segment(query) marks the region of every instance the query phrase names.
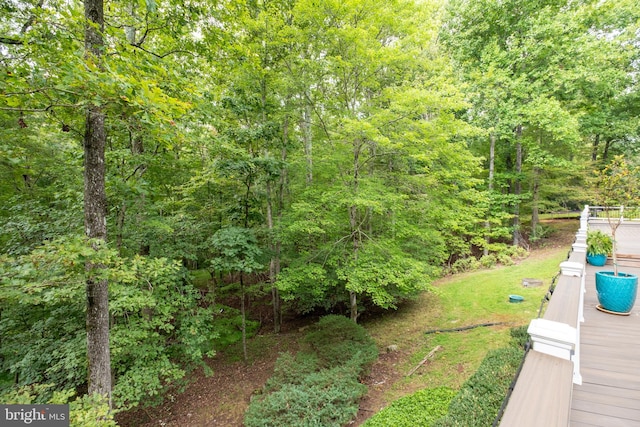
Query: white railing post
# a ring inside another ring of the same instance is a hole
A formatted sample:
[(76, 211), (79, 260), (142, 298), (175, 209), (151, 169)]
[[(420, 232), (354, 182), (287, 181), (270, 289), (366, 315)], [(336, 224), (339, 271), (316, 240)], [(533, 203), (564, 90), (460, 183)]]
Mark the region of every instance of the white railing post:
[[(534, 350), (557, 357), (573, 361), (573, 383), (578, 385), (582, 384), (582, 377), (580, 371), (580, 324), (584, 321), (585, 269), (585, 262), (565, 261), (560, 264), (561, 273), (563, 276), (580, 277), (580, 284), (577, 321), (575, 327), (568, 324), (541, 318), (532, 320), (528, 329), (533, 345)], [(582, 257), (583, 261), (585, 256), (583, 253)]]
[(527, 331), (530, 335), (533, 342), (533, 350), (546, 354), (567, 360), (572, 360), (574, 354), (576, 343), (576, 329), (564, 323), (549, 320), (542, 318), (538, 318), (531, 321)]

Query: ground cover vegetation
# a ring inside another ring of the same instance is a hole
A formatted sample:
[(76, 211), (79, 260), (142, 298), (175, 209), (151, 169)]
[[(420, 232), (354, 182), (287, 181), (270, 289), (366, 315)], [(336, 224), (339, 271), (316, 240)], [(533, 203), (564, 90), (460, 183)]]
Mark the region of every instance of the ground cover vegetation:
[(330, 315), (320, 319), (304, 337), (303, 342), (307, 348), (299, 350), (295, 355), (286, 352), (278, 358), (274, 370), (274, 374), (267, 382), (261, 394), (254, 397), (246, 412), (244, 425), (252, 427), (280, 425), (295, 426), (341, 426), (346, 424), (357, 415), (360, 398), (366, 394), (367, 387), (360, 383), (360, 378), (378, 356), (378, 349), (374, 340), (370, 337), (365, 328), (340, 315)]
[[(358, 425), (389, 405), (397, 406), (391, 416), (407, 419), (417, 416), (429, 421), (436, 420), (448, 413), (448, 403), (440, 391), (447, 390), (448, 396), (455, 395), (478, 370), (489, 351), (500, 351), (511, 344), (511, 328), (526, 324), (538, 314), (553, 276), (557, 275), (559, 263), (565, 259), (578, 223), (575, 219), (546, 221), (544, 225), (553, 231), (535, 245), (530, 255), (513, 265), (453, 275), (434, 281), (435, 292), (423, 293), (415, 299), (404, 302), (398, 310), (375, 314), (365, 313), (360, 321), (380, 350), (380, 356), (359, 377), (359, 383), (368, 387), (366, 394), (360, 399), (358, 414), (348, 423)], [(242, 344), (238, 342), (222, 349), (209, 363), (216, 373), (212, 378), (199, 374), (192, 385), (179, 395), (171, 394), (171, 401), (151, 411), (131, 411), (118, 417), (122, 426), (150, 426), (164, 424), (170, 426), (195, 425), (211, 423), (222, 425), (243, 425), (249, 402), (265, 396), (266, 384), (288, 383), (290, 377), (277, 374), (282, 363), (288, 363), (298, 351), (309, 353), (309, 348), (304, 342), (310, 326), (318, 320), (314, 315), (305, 319), (298, 319), (295, 323), (285, 322), (283, 332), (279, 334), (262, 332), (248, 340), (249, 365), (244, 364)], [(416, 403), (407, 397), (407, 405), (393, 405), (393, 401), (409, 396), (418, 392), (419, 399), (437, 399), (419, 411), (403, 411)], [(495, 404), (482, 406), (486, 413), (499, 411), (495, 405), (502, 397), (498, 388), (493, 387), (494, 393), (486, 398)], [(538, 277), (544, 282), (541, 286), (524, 288), (521, 281), (527, 277)], [(468, 398), (483, 401), (486, 387), (478, 387), (479, 393), (467, 393)], [(508, 302), (508, 295), (513, 293), (524, 295), (524, 301), (517, 304)], [(316, 412), (302, 406), (300, 413), (314, 417)], [(313, 389), (305, 391), (297, 384), (296, 391), (313, 396)], [(276, 361), (279, 352), (286, 354), (286, 362)], [(308, 358), (291, 361), (291, 367)], [(494, 325), (468, 329), (474, 325)], [(505, 369), (503, 380), (509, 375)]]
[[(478, 427), (492, 425), (508, 392), (524, 355), (525, 346), (522, 340), (513, 339), (509, 346), (489, 351), (475, 373), (465, 381), (459, 391), (445, 386), (423, 389), (395, 401), (364, 423), (365, 427), (390, 426), (454, 426), (461, 425)], [(512, 336), (523, 335), (527, 337), (525, 326), (512, 329)]]
[[(503, 399), (522, 357), (526, 325), (544, 309), (543, 301), (554, 276), (558, 274), (559, 263), (565, 259), (577, 225), (575, 220), (555, 220), (546, 223), (554, 231), (535, 248), (530, 256), (514, 265), (453, 275), (436, 282), (437, 294), (424, 294), (416, 301), (405, 305), (401, 311), (389, 313), (364, 324), (382, 350), (394, 344), (398, 351), (386, 354), (395, 375), (384, 375), (371, 383), (369, 400), (365, 398), (359, 419), (378, 426), (391, 416), (408, 424), (420, 418), (420, 425), (491, 425), (499, 410)], [(527, 288), (522, 287), (522, 278), (537, 277), (543, 280), (543, 286)], [(413, 375), (406, 375), (435, 349), (439, 349)], [(513, 304), (508, 302), (508, 295), (514, 293), (524, 296), (524, 302)], [(494, 326), (463, 329), (468, 326), (487, 324)], [(426, 399), (431, 399), (428, 405), (419, 404)]]
[(393, 309), (427, 291), (441, 274), (510, 262), (517, 253), (546, 235), (539, 218), (542, 212), (577, 209), (592, 201), (585, 172), (602, 168), (617, 154), (637, 164), (639, 8), (635, 1), (444, 1), (284, 0), (261, 1), (157, 0), (70, 3), (56, 0), (6, 0), (0, 4), (0, 387), (9, 394), (24, 386), (35, 399), (48, 400), (60, 395), (101, 395), (116, 410), (153, 402), (189, 378), (189, 372), (231, 340), (243, 341), (243, 359), (248, 361), (247, 338), (261, 326), (281, 330), (283, 317), (332, 312), (346, 314), (356, 323), (364, 314)]

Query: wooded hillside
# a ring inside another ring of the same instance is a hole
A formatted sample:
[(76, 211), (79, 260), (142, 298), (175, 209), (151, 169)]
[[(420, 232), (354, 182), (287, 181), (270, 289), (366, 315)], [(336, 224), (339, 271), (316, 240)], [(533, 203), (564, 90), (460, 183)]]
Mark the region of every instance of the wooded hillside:
[(223, 345), (244, 339), (262, 326), (279, 332), (284, 314), (341, 313), (356, 321), (363, 310), (395, 308), (402, 301), (429, 289), (433, 279), (475, 264), (505, 263), (547, 232), (538, 220), (543, 213), (575, 211), (592, 202), (592, 176), (618, 154), (638, 164), (640, 33), (640, 4), (631, 0), (578, 1), (404, 0), (189, 0), (102, 1), (4, 0), (0, 8), (0, 391), (39, 383), (30, 393), (49, 400), (53, 392), (108, 395), (112, 407), (127, 408), (153, 402)]

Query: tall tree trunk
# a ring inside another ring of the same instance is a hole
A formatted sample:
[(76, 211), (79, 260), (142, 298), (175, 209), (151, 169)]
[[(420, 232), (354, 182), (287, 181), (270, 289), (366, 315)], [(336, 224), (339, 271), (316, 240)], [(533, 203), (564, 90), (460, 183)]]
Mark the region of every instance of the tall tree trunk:
[(602, 162), (605, 163), (607, 162), (610, 147), (612, 142), (612, 140), (611, 138), (607, 138), (605, 144), (605, 146), (602, 157)]
[(594, 163), (597, 160), (598, 148), (600, 140), (600, 134), (596, 134), (596, 135), (593, 142), (592, 149), (592, 154), (591, 158)]
[(313, 154), (312, 152), (313, 146), (311, 128), (311, 105), (307, 102), (305, 105), (303, 112), (303, 116), (301, 124), (303, 136), (304, 150), (305, 157), (306, 161), (306, 180), (307, 184), (311, 184), (313, 180)]
[[(356, 229), (357, 225), (357, 206), (350, 206), (350, 219), (352, 226), (352, 233), (353, 255), (355, 261), (357, 261), (359, 254), (360, 243), (359, 238), (359, 234)], [(358, 314), (357, 299), (357, 295), (355, 291), (349, 290), (350, 312), (350, 316), (351, 320), (357, 323)], [(356, 227), (353, 225), (356, 224)]]
[[(272, 301), (274, 317), (274, 332), (278, 333), (281, 331), (282, 317), (281, 303), (279, 291), (276, 285), (277, 277), (280, 271), (280, 260), (281, 242), (277, 238), (273, 243), (271, 248), (273, 254), (271, 259), (269, 272), (272, 289)], [(286, 168), (283, 166), (280, 172), (280, 182), (278, 190), (278, 196), (277, 217), (281, 218), (282, 213), (284, 206), (284, 191), (286, 179)], [(281, 157), (282, 163), (284, 166), (287, 156), (288, 133), (289, 127), (289, 116), (285, 116), (283, 127), (283, 133)], [(267, 205), (268, 215), (268, 225), (270, 230), (273, 231), (273, 218), (271, 190), (269, 181), (267, 189), (268, 207)]]
[[(353, 255), (354, 261), (358, 260), (360, 245), (361, 247), (361, 237), (359, 220), (358, 215), (358, 208), (356, 205), (352, 205), (349, 210), (350, 221), (350, 225), (352, 236)], [(354, 153), (353, 164), (354, 168), (353, 177), (353, 194), (355, 198), (358, 194), (359, 180), (359, 157), (362, 143), (357, 140), (354, 144)], [(349, 291), (350, 307), (350, 319), (357, 323), (358, 314), (357, 299), (357, 294), (353, 291)]]
[[(489, 197), (492, 197), (493, 188), (494, 184), (495, 162), (495, 150), (496, 136), (493, 131), (490, 135), (490, 148), (489, 165), (488, 188)], [(489, 220), (485, 221), (485, 231), (486, 235), (485, 240), (486, 244), (482, 253), (486, 256), (489, 252), (490, 237), (489, 234), (491, 226)], [(487, 216), (491, 215), (491, 205), (488, 206)]]
[(535, 167), (533, 171), (532, 211), (531, 226), (531, 232), (534, 239), (539, 237), (537, 234), (537, 227), (539, 223), (539, 194), (540, 180), (541, 170), (539, 167)]
[[(280, 171), (280, 176), (278, 188), (278, 199), (277, 212), (276, 217), (280, 223), (284, 209), (285, 194), (287, 183), (287, 171), (286, 167), (289, 123), (289, 118), (287, 115), (285, 118), (281, 156), (282, 167)], [(282, 310), (281, 301), (278, 288), (274, 285), (272, 291), (272, 298), (274, 305), (274, 330), (277, 334), (281, 331), (282, 319)], [(282, 244), (279, 238), (275, 240), (274, 254), (272, 259), (273, 263), (270, 267), (270, 272), (273, 271), (274, 280), (274, 284), (281, 269), (281, 259), (280, 257)]]
[[(86, 284), (87, 306), (86, 318), (88, 369), (88, 394), (97, 394), (107, 397), (111, 403), (111, 381), (109, 333), (108, 282), (98, 273), (103, 266), (87, 263), (87, 280)], [(100, 107), (90, 106), (86, 114), (84, 141), (84, 212), (86, 236), (91, 239), (96, 250), (98, 243), (106, 241), (106, 204), (105, 181), (105, 150), (106, 142), (105, 115)], [(104, 6), (102, 0), (84, 0), (84, 10), (87, 23), (85, 30), (85, 53), (87, 60), (100, 64), (103, 53)]]
[(247, 347), (246, 334), (246, 319), (245, 296), (245, 287), (243, 278), (244, 274), (241, 270), (240, 275), (241, 299), (241, 322), (242, 342), (244, 362), (247, 363), (248, 361)]
[(273, 218), (271, 181), (267, 180), (266, 185), (267, 207), (267, 226), (271, 236), (272, 242), (270, 243), (270, 247), (272, 254), (269, 266), (269, 280), (271, 285), (272, 301), (274, 321), (274, 332), (279, 334), (281, 327), (280, 300), (279, 293), (276, 282), (277, 278), (277, 273), (276, 269), (279, 264), (279, 252), (278, 254), (279, 245), (274, 241), (276, 238), (274, 234), (274, 223)]
[(522, 169), (522, 143), (521, 139), (522, 135), (522, 125), (518, 125), (516, 128), (516, 176), (514, 186), (514, 195), (516, 196), (516, 200), (514, 208), (513, 231), (513, 246), (522, 246), (523, 240), (521, 232), (520, 209), (520, 198), (522, 191), (521, 177)]

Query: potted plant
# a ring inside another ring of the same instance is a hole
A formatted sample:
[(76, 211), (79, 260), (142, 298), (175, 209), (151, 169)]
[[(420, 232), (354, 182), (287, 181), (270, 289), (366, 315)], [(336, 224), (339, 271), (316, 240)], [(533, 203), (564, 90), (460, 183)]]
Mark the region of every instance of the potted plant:
[(599, 230), (592, 231), (589, 231), (586, 242), (587, 244), (587, 262), (592, 265), (597, 266), (604, 266), (608, 256), (611, 252), (613, 247), (613, 242), (610, 236)]
[(624, 219), (624, 206), (637, 205), (640, 198), (638, 194), (640, 181), (638, 177), (639, 172), (638, 168), (632, 168), (628, 165), (623, 156), (616, 156), (613, 161), (597, 174), (597, 186), (600, 202), (604, 209), (607, 220), (611, 230), (612, 246), (613, 271), (596, 271), (596, 287), (599, 304), (597, 308), (602, 311), (610, 312), (616, 314), (629, 314), (635, 302), (637, 291), (638, 276), (618, 271), (617, 246), (616, 233)]

